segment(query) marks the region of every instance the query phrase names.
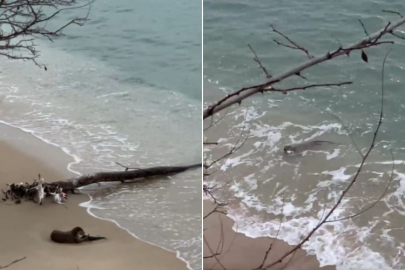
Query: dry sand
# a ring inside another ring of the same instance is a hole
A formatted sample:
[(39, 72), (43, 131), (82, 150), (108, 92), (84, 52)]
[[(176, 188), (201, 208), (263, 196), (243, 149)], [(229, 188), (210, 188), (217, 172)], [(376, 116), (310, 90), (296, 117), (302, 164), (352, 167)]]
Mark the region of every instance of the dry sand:
[[(222, 250), (221, 255), (217, 256), (222, 266), (214, 258), (204, 259), (204, 269), (217, 269), (238, 270), (245, 270), (257, 268), (262, 262), (269, 245), (273, 242), (273, 245), (266, 262), (267, 264), (274, 261), (293, 247), (280, 240), (267, 237), (254, 238), (250, 238), (240, 233), (235, 232), (232, 228), (235, 222), (223, 214), (215, 213), (204, 220), (204, 236), (207, 241), (204, 241), (203, 252), (204, 257), (212, 255), (208, 247), (207, 242), (215, 254), (218, 247)], [(273, 267), (272, 270), (320, 270), (334, 270), (336, 267), (329, 266), (320, 268), (319, 264), (315, 256), (309, 255), (303, 250), (299, 249), (291, 260), (284, 269), (285, 263), (289, 261), (290, 257), (287, 257), (284, 262)], [(213, 208), (213, 203), (209, 201), (204, 201), (204, 216), (208, 214)], [(221, 237), (221, 231), (223, 232), (222, 236), (223, 242), (219, 245)]]
[[(42, 205), (37, 205), (32, 202), (23, 202), (19, 205), (9, 202), (0, 202), (0, 214), (1, 218), (0, 235), (0, 267), (25, 256), (27, 258), (13, 265), (7, 269), (54, 270), (84, 270), (89, 269), (106, 270), (117, 269), (121, 270), (130, 269), (171, 269), (176, 270), (187, 269), (186, 264), (177, 258), (175, 254), (136, 239), (113, 223), (94, 218), (87, 213), (86, 209), (78, 206), (81, 202), (88, 201), (88, 195), (69, 195), (67, 209), (48, 200)], [(66, 169), (67, 164), (73, 160), (58, 148), (47, 144), (31, 135), (4, 125), (0, 125), (0, 188), (4, 190), (7, 183), (32, 181), (40, 173), (49, 182), (68, 178), (73, 174)], [(106, 236), (109, 240), (102, 240), (90, 243), (74, 244), (58, 244), (51, 242), (49, 236), (53, 229), (69, 230), (76, 226), (80, 226), (89, 234)]]

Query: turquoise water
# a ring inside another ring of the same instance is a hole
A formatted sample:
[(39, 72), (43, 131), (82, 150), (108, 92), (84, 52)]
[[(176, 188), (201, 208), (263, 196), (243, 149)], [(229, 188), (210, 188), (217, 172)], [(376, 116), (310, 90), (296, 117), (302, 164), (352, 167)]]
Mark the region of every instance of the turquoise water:
[[(191, 164), (201, 161), (201, 1), (116, 1), (96, 0), (92, 6), (89, 21), (84, 27), (73, 26), (64, 30), (65, 36), (55, 39), (54, 43), (44, 40), (38, 41), (38, 50), (42, 52), (37, 61), (47, 66), (48, 71), (38, 68), (32, 63), (2, 59), (0, 65), (0, 93), (3, 99), (0, 111), (0, 121), (19, 127), (59, 147), (76, 160), (67, 167), (72, 171), (83, 174), (99, 171), (122, 170), (114, 162), (136, 167)], [(138, 238), (177, 253), (178, 257), (186, 261), (190, 269), (201, 269), (201, 170), (194, 170), (168, 178), (157, 179), (147, 184), (125, 185), (89, 192), (93, 200), (85, 205), (90, 213), (100, 218), (112, 220)], [(75, 16), (87, 13), (85, 9), (67, 11), (53, 21), (48, 23), (48, 27), (56, 28)]]
[[(73, 26), (63, 31), (66, 36), (51, 45), (68, 52), (99, 60), (106, 65), (119, 71), (121, 82), (146, 85), (159, 89), (174, 90), (194, 99), (201, 100), (201, 36), (202, 32), (201, 25), (201, 1), (172, 1), (154, 0), (150, 1), (130, 0), (113, 1), (99, 0), (92, 4), (89, 19), (85, 27), (77, 27)], [(51, 27), (59, 25), (61, 21), (80, 15), (85, 16), (88, 9), (79, 10), (69, 10), (63, 13), (59, 20), (52, 21), (49, 25)]]
[[(293, 245), (320, 220), (324, 208), (329, 209), (351, 179), (360, 160), (345, 129), (335, 116), (339, 117), (349, 129), (355, 141), (364, 152), (369, 145), (380, 111), (381, 69), (384, 55), (392, 48), (386, 64), (385, 92), (386, 100), (385, 115), (377, 145), (361, 177), (334, 216), (347, 216), (374, 201), (383, 193), (391, 173), (389, 148), (393, 150), (396, 162), (393, 180), (386, 197), (371, 210), (359, 218), (341, 222), (331, 223), (318, 232), (303, 248), (316, 256), (322, 265), (336, 265), (339, 270), (356, 269), (405, 269), (405, 262), (403, 258), (405, 239), (401, 232), (405, 218), (404, 190), (405, 130), (404, 125), (405, 105), (404, 83), (405, 71), (405, 40), (393, 38), (397, 44), (365, 50), (369, 59), (368, 63), (363, 62), (358, 52), (307, 70), (303, 74), (308, 80), (297, 77), (289, 79), (280, 86), (353, 81), (352, 85), (339, 88), (321, 88), (292, 93), (287, 95), (275, 94), (257, 95), (230, 110), (230, 116), (226, 117), (220, 125), (206, 132), (207, 140), (220, 139), (220, 145), (205, 154), (215, 156), (237, 140), (243, 125), (248, 131), (249, 139), (241, 149), (223, 163), (220, 171), (210, 181), (225, 185), (217, 194), (230, 202), (229, 216), (239, 221), (238, 230), (252, 237), (275, 236), (279, 225), (278, 221), (284, 217), (281, 233), (277, 236)], [(271, 31), (270, 24), (309, 50), (312, 55), (319, 55), (338, 48), (340, 43), (349, 44), (365, 36), (358, 19), (362, 20), (370, 33), (383, 28), (388, 21), (396, 22), (399, 16), (380, 12), (384, 9), (405, 12), (405, 4), (401, 1), (271, 1), (218, 1), (204, 0), (204, 100), (206, 104), (242, 87), (264, 82), (264, 77), (247, 45), (252, 46), (270, 73), (276, 75), (308, 59), (303, 53), (276, 45), (272, 39), (282, 40)], [(335, 141), (338, 145), (307, 152), (301, 157), (285, 157), (282, 148), (288, 144), (315, 139)], [(396, 33), (405, 35), (404, 26)], [(227, 182), (221, 183), (226, 176)]]

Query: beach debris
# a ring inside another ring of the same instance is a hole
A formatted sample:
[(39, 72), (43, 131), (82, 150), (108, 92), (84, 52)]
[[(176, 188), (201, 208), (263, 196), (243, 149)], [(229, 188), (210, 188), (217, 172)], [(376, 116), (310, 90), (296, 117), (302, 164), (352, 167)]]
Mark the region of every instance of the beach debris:
[(63, 190), (60, 186), (56, 191), (52, 193), (50, 192), (49, 194), (53, 196), (53, 199), (55, 203), (60, 204), (64, 204), (64, 200), (67, 199), (67, 194), (63, 192)]
[(27, 258), (26, 257), (22, 257), (24, 258), (17, 259), (6, 265), (2, 266), (0, 266), (0, 269), (8, 268), (10, 266), (23, 260)]
[(17, 204), (21, 203), (22, 199), (24, 199), (27, 201), (33, 201), (41, 206), (45, 197), (53, 196), (54, 202), (62, 205), (64, 201), (67, 200), (67, 194), (63, 192), (63, 190), (61, 187), (45, 183), (44, 178), (43, 179), (39, 173), (38, 177), (38, 181), (34, 179), (34, 183), (30, 184), (28, 182), (24, 183), (13, 183), (8, 186), (7, 191), (1, 190), (4, 196), (3, 201), (9, 200), (13, 201)]
[(69, 231), (62, 231), (56, 230), (52, 231), (51, 235), (50, 236), (51, 240), (58, 243), (81, 243), (87, 241), (94, 241), (98, 240), (107, 239), (106, 237), (98, 236), (92, 236), (88, 234), (85, 234), (84, 230), (80, 227), (76, 227)]
[(40, 177), (40, 174), (39, 176), (39, 180), (40, 180), (38, 184), (35, 188), (37, 192), (36, 191), (35, 198), (34, 202), (35, 201), (40, 205), (42, 205), (42, 202), (45, 196), (44, 187), (43, 188), (44, 180), (44, 179)]

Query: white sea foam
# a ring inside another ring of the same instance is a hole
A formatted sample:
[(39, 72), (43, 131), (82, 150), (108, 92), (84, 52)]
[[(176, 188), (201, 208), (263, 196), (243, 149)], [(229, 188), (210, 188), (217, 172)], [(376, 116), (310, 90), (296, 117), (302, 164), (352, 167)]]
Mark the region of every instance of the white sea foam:
[[(277, 237), (291, 244), (297, 244), (299, 240), (313, 228), (337, 200), (352, 177), (360, 164), (346, 163), (345, 158), (350, 154), (357, 155), (354, 149), (340, 146), (330, 151), (311, 151), (311, 156), (320, 160), (334, 160), (321, 171), (316, 170), (316, 165), (311, 169), (310, 159), (306, 159), (305, 154), (300, 157), (284, 157), (280, 150), (286, 143), (298, 143), (327, 135), (347, 139), (347, 132), (341, 124), (326, 122), (306, 126), (287, 122), (277, 125), (270, 125), (263, 120), (265, 116), (259, 110), (253, 114), (254, 121), (249, 123), (249, 139), (244, 150), (237, 152), (225, 161), (222, 167), (234, 180), (228, 189), (232, 192), (232, 201), (236, 200), (239, 204), (228, 209), (228, 216), (236, 221), (233, 229), (250, 237), (275, 236), (278, 230), (280, 217), (285, 217), (280, 232)], [(398, 269), (391, 267), (395, 261), (397, 265), (403, 265), (398, 255), (392, 256), (387, 250), (394, 251), (398, 241), (391, 235), (392, 231), (384, 228), (381, 238), (378, 232), (387, 220), (374, 219), (365, 226), (350, 220), (329, 223), (323, 226), (302, 248), (317, 256), (321, 266), (336, 265), (338, 270), (362, 269), (367, 270), (381, 269), (385, 270)], [(393, 186), (398, 183), (397, 191), (392, 192), (383, 200), (390, 210), (377, 214), (387, 216), (395, 213), (405, 214), (404, 194), (405, 190), (405, 175), (396, 170)], [(369, 181), (358, 181), (357, 185), (365, 186), (367, 190), (373, 185), (384, 191), (386, 183), (385, 171), (393, 161), (368, 161), (363, 172), (369, 177)], [(354, 201), (350, 196), (343, 199), (340, 205), (329, 218), (329, 220), (345, 217), (353, 213), (359, 204), (365, 207), (376, 199), (370, 196), (360, 197)], [(385, 250), (389, 255), (382, 253), (375, 241), (383, 241), (391, 246)], [(312, 185), (316, 188), (301, 190), (297, 188), (298, 182), (301, 186)], [(233, 133), (236, 139), (241, 128), (240, 124), (235, 126)], [(248, 114), (246, 109), (235, 118), (241, 120), (240, 116)], [(249, 168), (254, 165), (259, 169), (252, 173)], [(239, 172), (233, 176), (231, 168), (235, 168)], [(311, 178), (322, 179), (305, 184)], [(403, 160), (395, 160), (395, 164), (404, 164)], [(243, 174), (245, 167), (249, 173)], [(256, 187), (260, 182), (260, 188)], [(373, 169), (369, 170), (370, 165)]]
[[(198, 116), (199, 104), (178, 93), (148, 88), (143, 86), (122, 84), (103, 75), (109, 73), (102, 64), (78, 58), (73, 58), (63, 52), (47, 49), (43, 54), (41, 59), (61, 66), (48, 69), (46, 73), (34, 69), (27, 63), (5, 61), (0, 88), (5, 98), (1, 106), (2, 122), (32, 134), (45, 142), (61, 148), (64, 152), (72, 157), (74, 161), (68, 164), (68, 170), (78, 175), (92, 172), (110, 170), (121, 170), (115, 161), (132, 166), (151, 166), (173, 164), (183, 162), (188, 153), (198, 152), (199, 147), (195, 143), (200, 137), (198, 130), (189, 128)], [(181, 246), (181, 241), (176, 237), (177, 244), (160, 243), (158, 238), (153, 239), (153, 234), (141, 233), (132, 222), (132, 226), (125, 226), (127, 231), (145, 241), (150, 242), (177, 253), (178, 257), (188, 262), (190, 269), (195, 268), (201, 256), (196, 248), (198, 240), (193, 233), (199, 235), (200, 231), (196, 226), (190, 226), (189, 239), (184, 239), (185, 246)], [(172, 179), (171, 185), (155, 187), (160, 192), (178, 192), (180, 208), (189, 197), (197, 198), (201, 192), (199, 183), (194, 179), (200, 179), (199, 172), (192, 172), (187, 179)], [(117, 224), (125, 221), (123, 216), (110, 217), (108, 213), (112, 207), (99, 204), (101, 197), (96, 201), (90, 201), (82, 206), (89, 207), (89, 213), (97, 211), (97, 216), (103, 219), (107, 216)], [(155, 229), (167, 234), (162, 238), (171, 238), (170, 229), (174, 236), (183, 224), (176, 223), (166, 229)], [(178, 219), (176, 210), (178, 206), (165, 210), (168, 215), (173, 214), (171, 218)], [(166, 142), (175, 141), (180, 137), (175, 133), (180, 133), (184, 138), (181, 143), (175, 142), (176, 148)], [(110, 89), (124, 89), (109, 96)], [(161, 91), (158, 96), (150, 95), (151, 91)], [(199, 217), (198, 211), (187, 209), (187, 213), (192, 212)], [(162, 205), (171, 196), (161, 198)], [(143, 201), (154, 200), (153, 194)], [(15, 74), (21, 74), (20, 80), (15, 80)], [(165, 130), (165, 137), (161, 135), (161, 130)], [(142, 210), (136, 211), (141, 216)], [(140, 204), (133, 201), (127, 203)], [(153, 225), (145, 227), (151, 229)], [(101, 97), (95, 100), (94, 96)]]

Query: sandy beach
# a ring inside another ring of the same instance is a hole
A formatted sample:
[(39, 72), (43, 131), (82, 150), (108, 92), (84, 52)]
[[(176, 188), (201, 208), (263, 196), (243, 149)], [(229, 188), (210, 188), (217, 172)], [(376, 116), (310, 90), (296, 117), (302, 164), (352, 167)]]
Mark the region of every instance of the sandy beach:
[[(203, 249), (205, 257), (212, 255), (207, 245), (208, 242), (214, 252), (217, 248), (222, 231), (224, 241), (221, 243), (222, 247), (218, 250), (222, 250), (221, 255), (217, 256), (222, 266), (214, 258), (204, 259), (204, 269), (216, 269), (241, 270), (252, 269), (256, 268), (260, 265), (269, 246), (273, 241), (273, 246), (266, 261), (268, 263), (272, 262), (293, 247), (280, 240), (266, 237), (254, 238), (250, 238), (240, 233), (235, 232), (232, 228), (235, 222), (223, 214), (215, 213), (204, 220), (204, 235), (205, 239)], [(318, 262), (315, 256), (309, 255), (303, 250), (299, 249), (295, 254), (292, 260), (285, 267), (285, 264), (290, 260), (289, 256), (284, 262), (270, 269), (279, 270), (333, 270), (337, 268), (330, 266), (324, 267), (320, 267)], [(204, 216), (208, 214), (213, 208), (213, 203), (206, 200), (204, 202)]]
[[(53, 203), (48, 197), (41, 206), (29, 201), (16, 204), (10, 201), (0, 203), (1, 226), (0, 235), (2, 245), (0, 245), (0, 266), (6, 265), (17, 259), (25, 257), (25, 259), (9, 267), (10, 269), (51, 270), (58, 269), (62, 270), (75, 269), (97, 269), (102, 270), (121, 269), (187, 269), (186, 264), (177, 258), (175, 254), (139, 240), (133, 237), (113, 223), (94, 218), (87, 213), (85, 208), (80, 207), (79, 204), (89, 200), (88, 195), (70, 194), (66, 204), (67, 208)], [(4, 125), (0, 125), (1, 132), (0, 137), (0, 187), (5, 191), (7, 183), (18, 182), (32, 182), (39, 173), (49, 182), (65, 179), (74, 175), (66, 169), (68, 163), (74, 161), (60, 149), (44, 142), (25, 132)], [(90, 243), (74, 244), (55, 244), (48, 238), (53, 229), (69, 230), (77, 226), (82, 227), (87, 233), (104, 236), (108, 239)]]

